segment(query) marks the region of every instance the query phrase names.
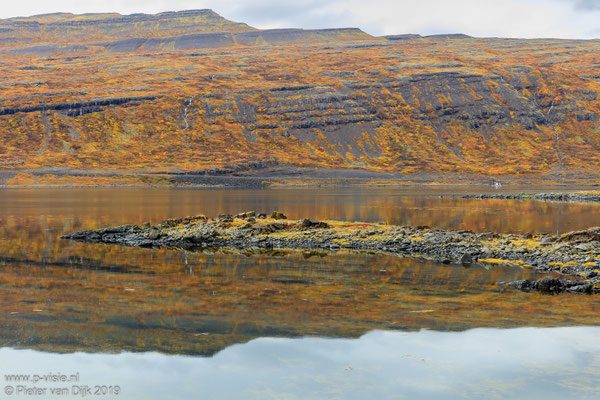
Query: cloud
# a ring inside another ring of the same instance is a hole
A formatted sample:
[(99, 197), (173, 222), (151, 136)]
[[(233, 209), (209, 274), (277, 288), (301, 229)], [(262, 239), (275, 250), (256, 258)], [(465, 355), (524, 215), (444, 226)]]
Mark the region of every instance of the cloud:
[(208, 0), (203, 2), (208, 8), (213, 8), (225, 16), (261, 28), (290, 27), (316, 28), (329, 27), (359, 27), (373, 35), (408, 33), (433, 34), (438, 33), (464, 33), (481, 37), (493, 36), (506, 37), (544, 37), (585, 38), (594, 37), (600, 10), (600, 0), (455, 0), (451, 1), (443, 0), (368, 0), (299, 0), (295, 1), (259, 0), (252, 1)]
[[(231, 10), (231, 14), (233, 18), (251, 20), (256, 24), (262, 26), (267, 26), (276, 25), (280, 27), (290, 27), (290, 24), (298, 23), (303, 26), (307, 24), (314, 25), (318, 20), (322, 20), (323, 16), (318, 14), (324, 1), (312, 0), (308, 0), (293, 2), (287, 2), (267, 0), (259, 0), (251, 2), (237, 2)], [(326, 22), (329, 22), (329, 18), (325, 17)]]
[[(574, 2), (576, 8), (584, 10), (600, 10), (600, 0), (575, 0)], [(571, 0), (566, 0), (569, 1), (573, 1)]]
[[(318, 16), (319, 24), (328, 21), (330, 26), (357, 26), (374, 35), (405, 33), (414, 33), (427, 34), (460, 32), (476, 36), (531, 37), (582, 37), (586, 35), (579, 23), (580, 15), (585, 13), (574, 10), (572, 5), (562, 1), (544, 0), (455, 0), (451, 1), (441, 0), (400, 1), (378, 0), (328, 0), (320, 3), (313, 10), (313, 15)], [(587, 25), (595, 27), (597, 23), (589, 21)], [(305, 21), (305, 25), (310, 25), (310, 21)]]

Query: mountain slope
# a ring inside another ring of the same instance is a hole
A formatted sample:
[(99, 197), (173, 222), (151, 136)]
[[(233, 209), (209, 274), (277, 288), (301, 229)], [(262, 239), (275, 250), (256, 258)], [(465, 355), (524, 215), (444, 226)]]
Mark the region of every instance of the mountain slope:
[(36, 44), (82, 44), (131, 38), (159, 38), (184, 34), (214, 32), (242, 32), (256, 30), (246, 24), (229, 21), (211, 10), (188, 10), (190, 11), (168, 12), (153, 15), (149, 14), (142, 14), (122, 15), (117, 13), (101, 14), (87, 14), (79, 15), (67, 13), (48, 14), (22, 18), (15, 18), (0, 20), (0, 43), (7, 47), (25, 44), (31, 45)]
[[(30, 45), (14, 44), (2, 60), (0, 83), (0, 168), (29, 168), (68, 167), (82, 169), (118, 169), (162, 171), (194, 171), (264, 160), (306, 167), (339, 168), (408, 173), (466, 173), (482, 175), (534, 175), (556, 179), (567, 177), (592, 178), (598, 177), (600, 138), (598, 127), (600, 79), (600, 41), (480, 39), (457, 35), (424, 38), (412, 34), (376, 39), (359, 30), (286, 30), (198, 33), (166, 29), (159, 38), (120, 36), (114, 40), (72, 47), (67, 54), (56, 49), (41, 56), (15, 50)], [(209, 25), (193, 29), (213, 29)]]

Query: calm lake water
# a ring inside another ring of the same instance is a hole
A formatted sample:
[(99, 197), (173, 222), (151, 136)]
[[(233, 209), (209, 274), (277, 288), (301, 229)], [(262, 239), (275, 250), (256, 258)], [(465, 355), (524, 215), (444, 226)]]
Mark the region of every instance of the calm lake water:
[[(599, 300), (596, 296), (569, 295), (551, 296), (503, 290), (496, 282), (539, 277), (534, 271), (517, 268), (445, 265), (385, 255), (284, 251), (258, 255), (226, 250), (200, 253), (171, 250), (152, 250), (68, 242), (57, 238), (67, 232), (125, 223), (159, 222), (165, 218), (249, 211), (281, 211), (293, 219), (307, 217), (503, 232), (563, 232), (600, 225), (600, 204), (460, 199), (460, 195), (482, 189), (446, 188), (324, 188), (250, 190), (140, 189), (0, 189), (0, 384), (17, 388), (4, 374), (80, 374), (78, 385), (119, 385), (122, 392), (101, 397), (119, 399), (207, 398), (214, 399), (251, 398), (595, 398), (600, 391)], [(41, 381), (37, 388), (59, 388), (63, 385)], [(0, 389), (0, 398), (27, 397), (26, 393), (8, 395)], [(69, 392), (67, 398), (81, 397), (81, 393)]]

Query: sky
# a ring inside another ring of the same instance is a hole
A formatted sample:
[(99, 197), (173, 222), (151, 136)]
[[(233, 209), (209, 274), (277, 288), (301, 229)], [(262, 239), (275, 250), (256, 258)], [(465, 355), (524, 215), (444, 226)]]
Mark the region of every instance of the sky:
[[(228, 347), (212, 357), (161, 354), (156, 352), (104, 354), (100, 353), (61, 354), (28, 350), (0, 349), (0, 360), (11, 360), (0, 365), (0, 375), (46, 373), (69, 376), (80, 372), (81, 384), (95, 385), (99, 384), (118, 385), (122, 389), (121, 396), (107, 396), (114, 399), (134, 397), (153, 400), (194, 398), (201, 399), (239, 399), (322, 398), (332, 397), (353, 399), (405, 397), (411, 399), (436, 400), (446, 398), (494, 398), (527, 399), (531, 397), (551, 399), (572, 398), (592, 398), (598, 383), (600, 345), (597, 339), (600, 332), (599, 327), (564, 327), (558, 328), (475, 329), (460, 332), (416, 331), (372, 331), (357, 339), (308, 337), (302, 338), (261, 338)], [(60, 384), (44, 383), (35, 385), (39, 387), (61, 387)], [(74, 400), (79, 396), (64, 396)], [(35, 396), (20, 395), (26, 399)]]
[(411, 33), (426, 34), (449, 33), (463, 33), (478, 37), (511, 37), (600, 38), (600, 0), (85, 0), (23, 0), (11, 2), (4, 0), (0, 12), (0, 18), (5, 18), (55, 12), (85, 13), (89, 12), (150, 13), (181, 10), (210, 8), (228, 19), (246, 23), (260, 29), (291, 27), (298, 28), (319, 28), (358, 27), (373, 35), (382, 35)]

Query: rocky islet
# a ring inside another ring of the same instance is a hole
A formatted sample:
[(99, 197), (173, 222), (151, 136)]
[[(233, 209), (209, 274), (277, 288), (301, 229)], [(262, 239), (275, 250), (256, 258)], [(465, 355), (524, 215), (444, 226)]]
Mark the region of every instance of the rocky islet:
[(492, 193), (467, 195), (462, 196), (463, 199), (487, 199), (510, 200), (529, 200), (546, 201), (569, 202), (600, 202), (600, 191), (580, 191), (576, 192), (559, 192), (537, 193), (518, 193), (514, 194), (500, 193), (496, 194)]
[(91, 243), (100, 243), (142, 247), (162, 247), (194, 250), (199, 249), (231, 248), (258, 251), (281, 249), (367, 251), (389, 253), (404, 257), (417, 257), (448, 264), (516, 265), (546, 273), (555, 272), (562, 274), (565, 278), (549, 277), (535, 281), (498, 282), (521, 290), (551, 293), (573, 292), (580, 293), (600, 293), (600, 227), (563, 234), (558, 236), (547, 234), (501, 234), (492, 232), (480, 233), (463, 230), (444, 230), (421, 226), (416, 227), (388, 225), (383, 223), (368, 223), (339, 221), (291, 220), (283, 213), (276, 211), (270, 214), (251, 211), (235, 215), (222, 214), (212, 219), (202, 215), (191, 217), (165, 220), (159, 224), (128, 225), (76, 232), (61, 238)]

